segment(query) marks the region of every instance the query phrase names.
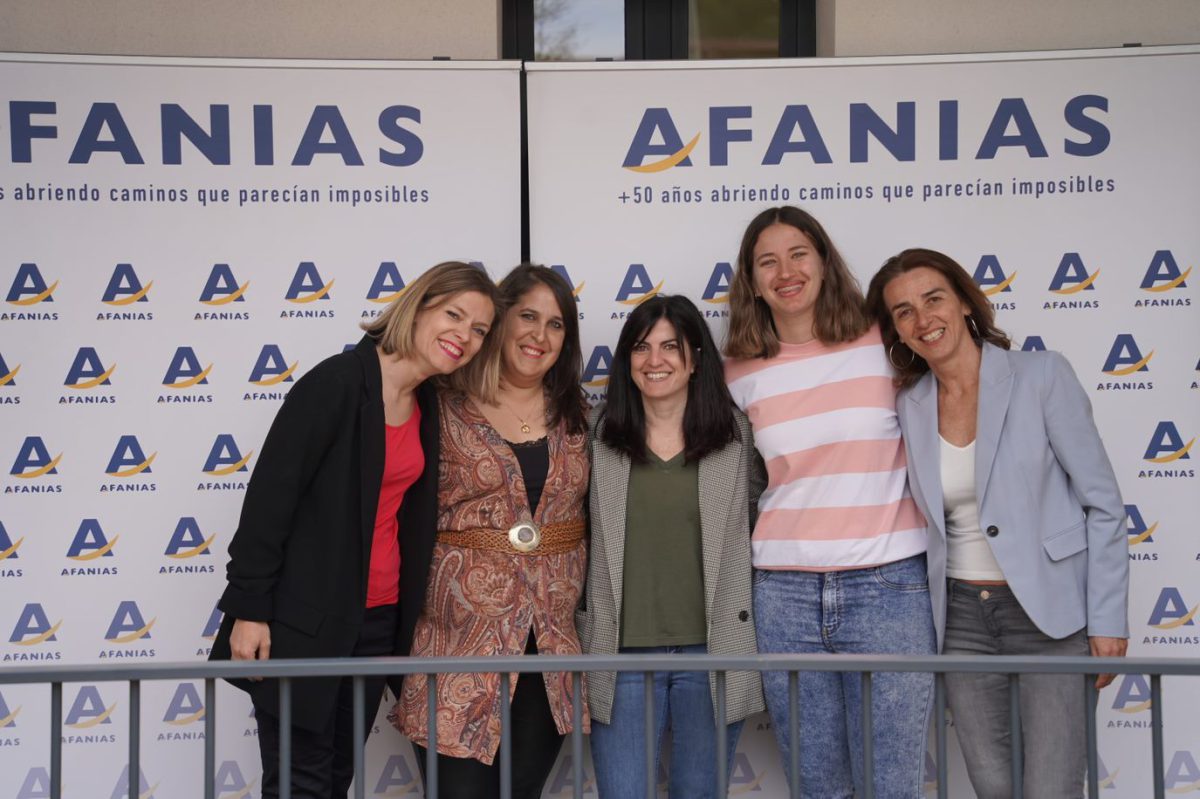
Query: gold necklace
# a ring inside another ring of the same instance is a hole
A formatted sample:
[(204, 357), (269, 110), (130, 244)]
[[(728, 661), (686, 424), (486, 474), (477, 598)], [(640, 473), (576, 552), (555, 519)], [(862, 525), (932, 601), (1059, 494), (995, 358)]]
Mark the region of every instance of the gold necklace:
[(502, 407), (510, 413), (515, 418), (520, 422), (520, 430), (523, 434), (527, 435), (531, 434), (532, 429), (528, 422), (511, 407), (507, 404), (503, 404)]

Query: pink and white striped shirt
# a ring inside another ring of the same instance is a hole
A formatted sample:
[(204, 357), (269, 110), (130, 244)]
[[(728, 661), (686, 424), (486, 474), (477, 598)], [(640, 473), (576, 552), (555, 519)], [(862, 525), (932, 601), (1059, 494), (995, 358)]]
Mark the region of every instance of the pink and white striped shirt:
[(734, 401), (751, 419), (757, 449), (767, 466), (768, 485), (759, 502), (759, 515), (752, 537), (753, 565), (758, 569), (829, 571), (863, 568), (897, 561), (926, 551), (926, 522), (908, 492), (906, 457), (895, 407), (896, 394), (890, 366), (876, 326), (854, 342), (828, 346), (816, 340), (802, 345), (782, 344), (778, 355), (769, 359), (733, 360), (726, 362), (726, 376)]

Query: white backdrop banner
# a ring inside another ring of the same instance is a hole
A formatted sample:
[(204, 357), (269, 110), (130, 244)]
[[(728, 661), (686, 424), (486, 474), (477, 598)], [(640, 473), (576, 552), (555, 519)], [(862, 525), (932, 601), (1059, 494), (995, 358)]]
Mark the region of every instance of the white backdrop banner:
[[(446, 259), (480, 262), (497, 278), (520, 256), (519, 64), (118, 59), (0, 55), (0, 567), (0, 665), (203, 659), (220, 618), (214, 605), (224, 586), (224, 563), (246, 483), (270, 421), (293, 382), (314, 364), (359, 339), (359, 327), (426, 268)], [(124, 684), (83, 684), (64, 688), (65, 797), (125, 796), (129, 701)], [(164, 799), (200, 797), (203, 784), (203, 683), (146, 683), (141, 700), (142, 794)], [(0, 693), (0, 797), (48, 797), (49, 690), (45, 687), (5, 687)], [(222, 684), (219, 690), (217, 787), (220, 797), (259, 796), (256, 729), (245, 694)], [(372, 740), (368, 791), (393, 797), (415, 789), (410, 749), (393, 735)]]
[[(585, 380), (594, 401), (603, 395), (613, 345), (629, 307), (657, 292), (686, 294), (699, 304), (721, 339), (727, 314), (727, 292), (741, 232), (752, 217), (770, 205), (797, 204), (820, 218), (864, 284), (887, 257), (909, 246), (944, 250), (967, 268), (990, 296), (1000, 323), (1024, 349), (1049, 348), (1064, 351), (1087, 389), (1127, 503), (1132, 564), (1131, 655), (1197, 657), (1200, 637), (1194, 617), (1200, 604), (1200, 547), (1194, 531), (1200, 504), (1193, 443), (1200, 434), (1200, 313), (1193, 270), (1200, 259), (1200, 165), (1195, 142), (1200, 123), (1200, 49), (1187, 47), (976, 56), (752, 62), (528, 64), (531, 256), (563, 271), (578, 288), (587, 359)], [(1104, 690), (1099, 703), (1101, 778), (1105, 797), (1136, 799), (1151, 790), (1149, 681), (1135, 674)], [(1164, 680), (1165, 784), (1170, 791), (1200, 791), (1200, 694), (1184, 680)], [(785, 797), (782, 771), (764, 720), (748, 726), (735, 766), (731, 793)], [(959, 765), (951, 764), (951, 796), (972, 795)], [(932, 794), (936, 770), (927, 758), (927, 787)]]

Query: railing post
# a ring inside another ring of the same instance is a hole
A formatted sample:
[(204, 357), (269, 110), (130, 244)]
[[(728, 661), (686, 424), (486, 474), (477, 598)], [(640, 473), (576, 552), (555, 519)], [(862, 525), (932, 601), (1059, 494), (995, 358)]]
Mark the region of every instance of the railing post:
[(512, 692), (510, 686), (511, 679), (509, 672), (502, 672), (499, 697), (501, 716), (500, 771), (500, 799), (511, 799), (512, 793), (512, 782), (511, 741), (512, 737), (511, 724), (511, 700)]
[(791, 799), (801, 799), (799, 724), (799, 673), (795, 671), (788, 671), (789, 710), (788, 714), (789, 736), (789, 757), (790, 771), (789, 778)]
[(726, 690), (726, 673), (719, 670), (716, 674), (716, 697), (717, 703), (715, 708), (716, 756), (717, 776), (716, 783), (716, 797), (726, 797), (728, 792), (727, 785), (727, 775), (728, 771), (727, 754)]
[(1153, 782), (1155, 799), (1164, 799), (1165, 793), (1164, 754), (1163, 747), (1161, 674), (1151, 674), (1151, 721)]
[(438, 799), (438, 784), (437, 703), (437, 674), (427, 674), (427, 734), (426, 765), (426, 799)]
[(572, 718), (573, 722), (572, 733), (572, 760), (574, 765), (573, 774), (573, 799), (582, 799), (583, 795), (584, 780), (582, 716), (582, 674), (578, 672), (572, 672)]
[(1023, 745), (1021, 729), (1019, 675), (1013, 672), (1009, 677), (1010, 717), (1010, 743), (1012, 795), (1015, 799), (1023, 799)]
[(650, 671), (644, 673), (644, 688), (645, 753), (646, 798), (657, 796), (656, 752), (657, 742), (655, 731), (654, 672)]
[(1085, 705), (1085, 731), (1087, 746), (1087, 789), (1089, 799), (1099, 799), (1098, 760), (1096, 718), (1096, 705), (1097, 693), (1094, 686), (1098, 675), (1092, 674), (1084, 674), (1083, 685)]
[(50, 760), (50, 787), (51, 799), (61, 799), (62, 791), (62, 682), (52, 682), (51, 687), (51, 710), (50, 729), (51, 737)]
[(863, 770), (863, 799), (874, 799), (873, 748), (872, 678), (872, 674), (869, 670), (861, 673), (861, 715)]
[(205, 714), (204, 795), (205, 799), (215, 799), (215, 725), (216, 703), (216, 685), (214, 679), (208, 677), (205, 681)]
[(365, 717), (364, 678), (360, 675), (353, 675), (352, 680), (352, 695), (353, 737), (354, 793), (355, 799), (365, 799), (365, 775), (364, 760), (365, 738)]
[(935, 676), (935, 711), (936, 715), (935, 730), (935, 741), (937, 761), (937, 793), (938, 799), (948, 799), (948, 791), (947, 778), (948, 770), (946, 762), (947, 754), (946, 705), (945, 672), (937, 672)]
[(132, 678), (129, 682), (129, 746), (127, 780), (128, 799), (139, 799), (140, 776), (140, 681)]
[(291, 719), (292, 715), (291, 698), (291, 678), (282, 677), (279, 684), (280, 712), (279, 716), (280, 778), (280, 799), (291, 799), (291, 762), (292, 756)]

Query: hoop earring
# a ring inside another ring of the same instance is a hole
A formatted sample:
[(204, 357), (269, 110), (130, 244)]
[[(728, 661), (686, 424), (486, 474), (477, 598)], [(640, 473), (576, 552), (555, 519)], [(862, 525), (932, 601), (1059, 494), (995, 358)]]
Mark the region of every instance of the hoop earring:
[(972, 315), (967, 315), (966, 320), (974, 339), (978, 340), (982, 339), (977, 325)]
[(901, 342), (895, 341), (888, 349), (888, 359), (892, 366), (900, 373), (912, 365), (915, 360), (915, 352), (908, 348), (910, 353), (910, 358), (907, 364), (903, 365), (898, 364), (894, 357), (894, 350), (896, 345)]

